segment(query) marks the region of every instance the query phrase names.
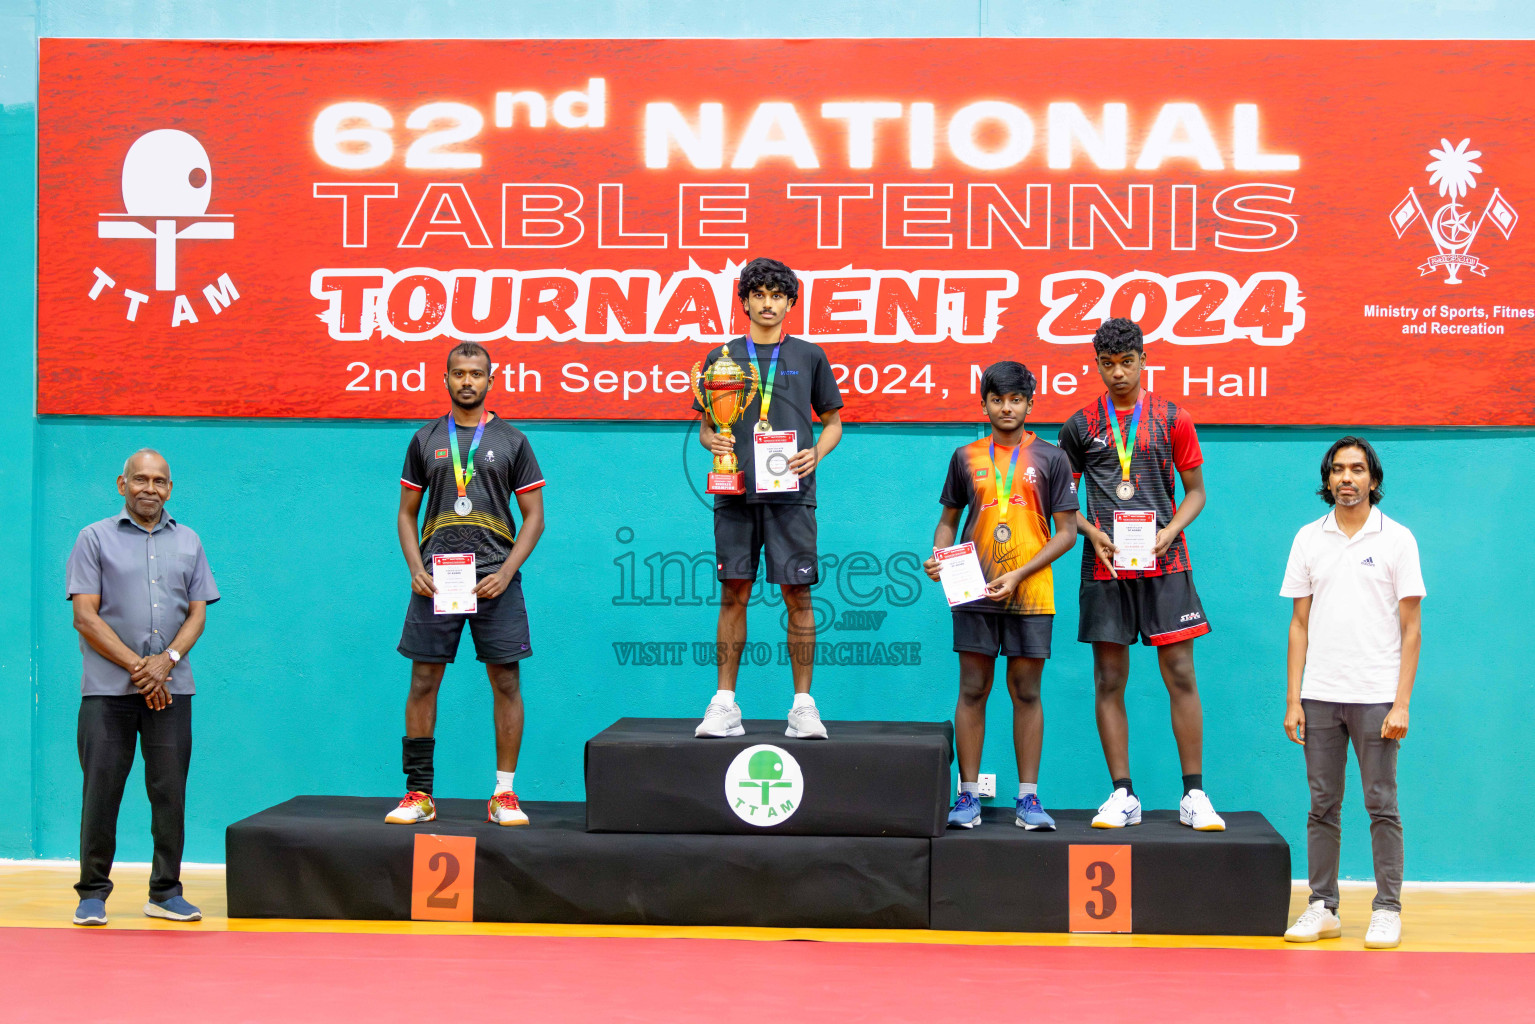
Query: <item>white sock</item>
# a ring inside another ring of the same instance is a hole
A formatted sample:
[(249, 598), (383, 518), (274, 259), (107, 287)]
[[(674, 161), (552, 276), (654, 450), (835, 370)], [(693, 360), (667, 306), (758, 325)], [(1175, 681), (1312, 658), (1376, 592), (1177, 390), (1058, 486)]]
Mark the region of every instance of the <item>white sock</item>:
[(733, 690), (719, 689), (711, 702), (723, 705), (728, 708), (734, 706), (735, 702), (735, 694)]
[(514, 790), (513, 781), (515, 772), (505, 772), (497, 770), (496, 775), (496, 785), (493, 795), (498, 795), (505, 792), (511, 792)]
[(792, 707), (797, 708), (805, 706), (815, 706), (815, 702), (809, 693), (795, 693), (793, 700)]
[(1022, 799), (1024, 796), (1032, 794), (1037, 796), (1037, 783), (1024, 783), (1020, 782), (1018, 789), (1018, 799)]
[(969, 793), (979, 798), (980, 794), (980, 786), (979, 782), (962, 782), (960, 784), (960, 789), (961, 793)]

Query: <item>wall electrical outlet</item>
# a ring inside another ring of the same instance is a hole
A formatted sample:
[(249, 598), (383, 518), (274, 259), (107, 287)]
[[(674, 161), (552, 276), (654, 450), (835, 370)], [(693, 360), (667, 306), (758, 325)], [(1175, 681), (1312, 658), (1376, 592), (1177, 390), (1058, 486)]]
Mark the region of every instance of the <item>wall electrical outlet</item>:
[(994, 798), (996, 795), (996, 774), (991, 774), (982, 773), (978, 775), (978, 779), (980, 794), (981, 798)]

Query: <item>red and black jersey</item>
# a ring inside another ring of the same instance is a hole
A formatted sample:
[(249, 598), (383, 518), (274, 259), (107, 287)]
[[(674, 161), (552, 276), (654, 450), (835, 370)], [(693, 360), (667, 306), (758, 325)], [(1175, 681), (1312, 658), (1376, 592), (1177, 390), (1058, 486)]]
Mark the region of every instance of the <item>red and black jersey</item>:
[[(455, 512), (457, 492), (448, 432), (451, 416), (440, 417), (424, 425), (414, 434), (407, 451), (400, 481), (403, 487), (426, 492), (420, 543), (421, 555), (429, 570), (432, 554), (473, 552), (476, 556), (476, 575), (481, 578), (500, 569), (511, 550), (517, 532), (512, 510), (517, 495), (543, 487), (545, 482), (531, 446), (523, 433), (492, 412), (486, 423), (479, 448), (473, 456), (475, 472), (466, 489), (473, 506), (467, 517)], [(460, 455), (467, 458), (476, 428), (456, 426)]]
[[(1067, 456), (1077, 477), (1084, 480), (1080, 490), (1086, 499), (1084, 514), (1087, 520), (1112, 537), (1115, 510), (1154, 510), (1158, 531), (1166, 526), (1176, 512), (1176, 472), (1202, 466), (1203, 459), (1195, 428), (1187, 410), (1144, 390), (1142, 415), (1130, 467), (1130, 479), (1137, 491), (1128, 501), (1117, 498), (1116, 489), (1123, 478), (1112, 429), (1105, 415), (1105, 395), (1075, 414), (1060, 429), (1059, 446)], [(1117, 570), (1120, 578), (1189, 571), (1191, 567), (1185, 537), (1181, 533), (1152, 571)], [(1082, 580), (1111, 580), (1109, 571), (1097, 560), (1092, 544), (1083, 544)], [(1118, 412), (1121, 437), (1128, 443), (1133, 412)]]

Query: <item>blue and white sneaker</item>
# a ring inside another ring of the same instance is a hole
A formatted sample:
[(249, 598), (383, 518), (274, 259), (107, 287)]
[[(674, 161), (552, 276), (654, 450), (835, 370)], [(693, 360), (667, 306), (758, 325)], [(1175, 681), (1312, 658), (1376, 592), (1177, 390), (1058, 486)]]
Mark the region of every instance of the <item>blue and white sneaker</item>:
[(143, 911), (146, 916), (182, 922), (200, 921), (202, 917), (200, 909), (193, 905), (179, 894), (160, 901), (149, 901), (144, 906)]
[(81, 899), (73, 917), (73, 924), (77, 925), (94, 926), (106, 925), (108, 919), (104, 900), (92, 898)]
[(1027, 830), (1055, 831), (1056, 826), (1054, 820), (1043, 808), (1036, 794), (1030, 793), (1016, 801), (1016, 813), (1015, 824)]
[(968, 792), (962, 792), (948, 815), (947, 822), (949, 826), (963, 828), (972, 828), (979, 824), (981, 819), (981, 806), (976, 796)]

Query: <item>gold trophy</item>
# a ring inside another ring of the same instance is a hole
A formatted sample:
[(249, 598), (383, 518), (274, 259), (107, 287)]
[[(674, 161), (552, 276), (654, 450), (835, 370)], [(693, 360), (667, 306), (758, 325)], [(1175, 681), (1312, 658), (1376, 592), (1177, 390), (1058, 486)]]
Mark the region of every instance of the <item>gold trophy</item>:
[[(761, 386), (756, 365), (749, 365), (749, 388), (748, 375), (729, 355), (728, 346), (722, 346), (721, 356), (705, 371), (701, 372), (702, 361), (695, 363), (692, 369), (692, 386), (699, 403), (713, 422), (720, 436), (733, 446), (734, 440), (731, 424), (740, 420)], [(727, 454), (715, 456), (707, 481), (706, 492), (712, 494), (742, 494), (745, 490), (745, 480), (734, 451)]]

